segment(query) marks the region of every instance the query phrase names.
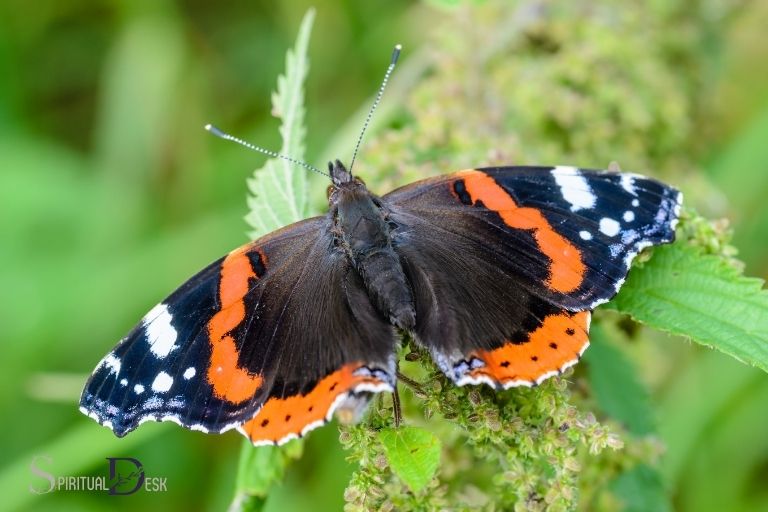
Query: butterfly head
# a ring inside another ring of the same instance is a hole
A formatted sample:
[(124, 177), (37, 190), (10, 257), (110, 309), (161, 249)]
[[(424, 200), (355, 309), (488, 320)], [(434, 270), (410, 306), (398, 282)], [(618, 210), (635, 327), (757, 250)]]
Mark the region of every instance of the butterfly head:
[(352, 175), (338, 159), (333, 162), (328, 162), (328, 169), (332, 182), (335, 187), (341, 187), (349, 183), (354, 181)]
[(352, 175), (350, 171), (338, 159), (333, 162), (328, 162), (328, 168), (332, 183), (328, 188), (328, 198), (331, 205), (337, 205), (342, 195), (350, 197), (360, 194), (368, 195), (367, 188), (362, 180)]

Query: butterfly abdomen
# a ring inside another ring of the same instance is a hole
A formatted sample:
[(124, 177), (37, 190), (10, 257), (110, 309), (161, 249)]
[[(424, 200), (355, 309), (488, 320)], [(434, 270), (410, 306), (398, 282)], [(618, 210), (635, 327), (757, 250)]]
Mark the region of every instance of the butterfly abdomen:
[(393, 325), (403, 329), (412, 330), (415, 325), (415, 311), (413, 303), (413, 294), (404, 273), (398, 256), (391, 247), (386, 247), (367, 254), (358, 263), (357, 267), (372, 300), (379, 312), (386, 316)]
[(413, 295), (399, 258), (392, 247), (390, 229), (382, 213), (365, 187), (360, 183), (353, 189), (345, 190), (340, 187), (336, 213), (336, 225), (343, 239), (341, 244), (363, 281), (369, 296), (378, 312), (395, 326), (405, 329), (413, 329), (415, 322), (415, 309), (413, 303)]

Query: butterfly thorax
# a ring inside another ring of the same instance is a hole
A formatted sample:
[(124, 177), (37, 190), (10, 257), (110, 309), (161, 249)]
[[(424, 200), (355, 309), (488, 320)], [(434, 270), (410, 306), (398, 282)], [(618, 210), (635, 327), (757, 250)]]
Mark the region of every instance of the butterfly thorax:
[(363, 182), (350, 174), (338, 160), (331, 169), (334, 185), (329, 196), (330, 210), (334, 220), (334, 234), (338, 243), (363, 281), (369, 296), (377, 310), (395, 326), (406, 329), (413, 329), (415, 322), (415, 315), (412, 292), (398, 256), (392, 247), (390, 226), (380, 200), (371, 194)]

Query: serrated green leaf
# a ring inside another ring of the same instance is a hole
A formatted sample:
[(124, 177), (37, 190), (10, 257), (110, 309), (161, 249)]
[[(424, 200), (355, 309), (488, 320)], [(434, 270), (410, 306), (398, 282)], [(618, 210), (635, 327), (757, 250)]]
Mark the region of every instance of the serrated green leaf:
[(768, 293), (762, 288), (763, 280), (741, 276), (739, 271), (717, 256), (703, 254), (699, 249), (681, 243), (656, 248), (652, 259), (641, 267), (633, 269), (620, 294), (607, 306), (629, 315), (641, 322), (667, 332), (689, 337), (698, 343), (715, 348), (741, 361), (768, 371)]
[(637, 435), (645, 435), (654, 431), (654, 415), (648, 399), (648, 395), (633, 366), (620, 350), (609, 343), (603, 330), (599, 325), (593, 325), (590, 336), (590, 347), (585, 354), (585, 359), (589, 365), (589, 380), (600, 408), (613, 418), (623, 423), (629, 431)]
[(395, 474), (414, 492), (418, 492), (426, 486), (435, 475), (440, 461), (441, 443), (433, 434), (423, 429), (415, 427), (402, 427), (391, 429), (385, 429), (381, 431), (380, 438), (385, 450), (390, 466)]
[[(271, 158), (262, 168), (255, 170), (252, 177), (247, 181), (250, 192), (248, 199), (249, 212), (245, 218), (253, 230), (248, 234), (252, 238), (257, 238), (276, 229), (305, 218), (307, 214), (307, 175), (305, 170), (286, 160)], [(287, 51), (285, 73), (278, 78), (277, 89), (272, 96), (273, 115), (281, 120), (280, 131), (282, 140), (281, 153), (298, 160), (304, 159), (306, 129), (304, 123), (305, 114), (303, 85), (307, 75), (309, 67), (307, 50), (315, 11), (311, 8), (303, 18), (294, 49)]]

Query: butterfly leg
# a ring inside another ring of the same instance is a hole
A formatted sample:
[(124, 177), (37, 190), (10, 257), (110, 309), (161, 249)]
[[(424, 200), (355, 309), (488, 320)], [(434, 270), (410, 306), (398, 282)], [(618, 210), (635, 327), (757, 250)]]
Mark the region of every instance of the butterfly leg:
[(393, 404), (394, 422), (395, 428), (399, 427), (402, 419), (402, 413), (400, 399), (398, 390), (395, 385), (393, 392)]
[(423, 389), (420, 383), (408, 377), (402, 373), (398, 370), (396, 373), (396, 375), (398, 382), (401, 382), (415, 392), (419, 393), (423, 393)]

